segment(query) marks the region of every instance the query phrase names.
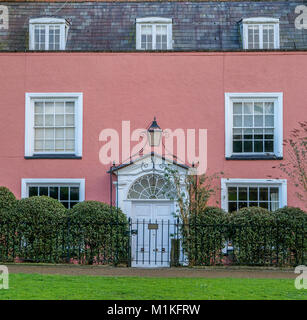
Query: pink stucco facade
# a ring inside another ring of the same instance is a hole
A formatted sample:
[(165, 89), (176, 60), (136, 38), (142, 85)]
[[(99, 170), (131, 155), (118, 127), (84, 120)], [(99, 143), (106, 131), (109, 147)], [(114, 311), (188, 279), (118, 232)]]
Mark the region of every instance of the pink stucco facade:
[[(21, 197), (21, 178), (85, 178), (85, 199), (90, 200), (109, 201), (109, 166), (102, 165), (99, 160), (99, 151), (103, 143), (99, 141), (99, 133), (105, 128), (112, 128), (121, 132), (121, 124), (123, 120), (131, 120), (131, 129), (145, 127), (156, 116), (161, 127), (173, 129), (179, 128), (208, 129), (208, 172), (224, 171), (224, 178), (265, 179), (270, 176), (274, 178), (287, 178), (281, 171), (271, 168), (281, 162), (277, 160), (225, 160), (225, 92), (243, 93), (248, 92), (283, 92), (283, 134), (285, 139), (299, 121), (306, 119), (307, 101), (307, 52), (285, 52), (187, 53), (66, 53), (0, 53), (0, 102), (1, 106), (0, 147), (0, 184), (8, 187), (17, 197)], [(82, 159), (25, 159), (25, 96), (26, 92), (83, 92), (83, 148)], [(302, 206), (294, 195), (294, 188), (288, 180), (288, 206)], [(221, 199), (218, 193), (217, 200)]]

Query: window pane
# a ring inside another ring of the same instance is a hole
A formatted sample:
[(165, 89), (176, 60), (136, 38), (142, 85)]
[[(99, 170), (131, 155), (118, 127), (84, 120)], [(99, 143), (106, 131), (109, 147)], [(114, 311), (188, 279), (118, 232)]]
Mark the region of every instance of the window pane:
[(44, 103), (42, 102), (35, 102), (34, 107), (35, 105), (35, 111), (33, 112), (38, 113), (43, 113), (44, 111)]
[(36, 196), (38, 196), (38, 187), (29, 187), (29, 197)]
[(36, 128), (35, 131), (35, 135), (36, 139), (44, 139), (44, 129), (40, 129)]
[(76, 103), (72, 102), (66, 102), (65, 105), (65, 112), (68, 113), (74, 113), (74, 104)]
[(269, 114), (273, 115), (274, 113), (274, 103), (272, 102), (266, 102), (265, 105), (265, 114)]
[(237, 200), (237, 187), (229, 187), (228, 190), (228, 199), (229, 201), (233, 201)]
[(71, 187), (70, 190), (70, 200), (79, 200), (79, 187)]
[(242, 114), (242, 103), (233, 103), (233, 113), (236, 114)]
[(64, 126), (64, 115), (56, 115), (55, 118), (55, 126)]
[(265, 152), (272, 152), (274, 151), (273, 142), (274, 141), (265, 141)]
[(233, 118), (233, 126), (236, 127), (242, 127), (242, 116), (234, 115)]
[(257, 115), (255, 115), (254, 118), (254, 123), (255, 127), (262, 127), (264, 126), (263, 123), (264, 122), (262, 114), (261, 116)]
[(254, 144), (254, 152), (262, 152), (260, 153), (264, 152), (263, 147), (263, 141), (255, 141)]
[(266, 115), (265, 118), (265, 126), (268, 127), (274, 127), (274, 116), (272, 115)]
[(42, 196), (48, 196), (48, 187), (39, 187), (39, 195)]
[(259, 188), (259, 200), (262, 201), (268, 201), (268, 188)]
[(64, 102), (56, 102), (55, 105), (55, 113), (58, 114), (64, 114)]
[(54, 115), (45, 115), (45, 126), (54, 126)]
[(252, 141), (244, 141), (244, 152), (252, 152), (253, 150), (253, 148)]
[(237, 211), (237, 202), (229, 202), (228, 205), (228, 211), (231, 212)]
[(253, 116), (246, 116), (245, 114), (244, 119), (244, 127), (252, 127), (253, 125)]
[(248, 26), (248, 49), (259, 49), (259, 25), (250, 25), (252, 26)]
[(67, 187), (60, 187), (60, 200), (68, 200), (69, 198), (69, 188)]
[(233, 152), (235, 153), (242, 152), (242, 141), (233, 141)]
[(240, 202), (242, 200), (247, 200), (247, 187), (239, 187), (239, 198)]
[(263, 113), (263, 103), (255, 102), (254, 107), (254, 111), (255, 115), (262, 115)]
[(64, 131), (65, 129), (60, 128), (56, 128), (55, 131), (55, 136), (57, 139), (61, 139), (64, 138)]
[(247, 104), (245, 101), (244, 106), (244, 113), (245, 115), (249, 115), (253, 114), (253, 103), (248, 102)]
[(34, 121), (34, 125), (37, 126), (43, 126), (44, 124), (44, 116), (42, 115), (35, 115)]
[(51, 187), (49, 188), (50, 196), (51, 197), (58, 200), (58, 187)]
[(256, 188), (250, 187), (249, 190), (249, 200), (252, 201), (257, 201), (258, 199), (258, 188)]

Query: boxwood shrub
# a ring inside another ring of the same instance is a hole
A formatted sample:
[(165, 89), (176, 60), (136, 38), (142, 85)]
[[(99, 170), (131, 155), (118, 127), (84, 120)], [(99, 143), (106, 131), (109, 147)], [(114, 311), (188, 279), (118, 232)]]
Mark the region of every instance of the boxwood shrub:
[(16, 207), (17, 201), (14, 194), (6, 187), (0, 186), (0, 261), (7, 261), (11, 259), (11, 256), (14, 250), (13, 246), (14, 242), (14, 232), (16, 224), (16, 218), (15, 220), (16, 212)]
[(24, 257), (26, 261), (43, 262), (52, 262), (59, 261), (62, 254), (62, 247), (61, 243), (63, 236), (63, 228), (66, 221), (66, 209), (60, 202), (52, 198), (44, 196), (36, 196), (28, 198), (22, 199), (18, 201), (16, 209), (18, 220), (16, 227), (16, 231), (18, 236), (18, 245), (17, 254), (20, 258)]
[(128, 256), (128, 247), (129, 239), (128, 232), (129, 228), (127, 218), (120, 209), (112, 208), (107, 204), (96, 201), (84, 201), (74, 206), (69, 212), (69, 230), (70, 240), (69, 247), (73, 250), (69, 253), (69, 257), (77, 259), (82, 263), (88, 264), (99, 263), (106, 263), (110, 262), (114, 263), (127, 262)]
[(0, 186), (0, 212), (3, 211), (8, 211), (14, 209), (16, 206), (16, 198), (14, 194), (7, 188), (3, 186)]
[(229, 214), (229, 237), (232, 241), (235, 259), (235, 263), (243, 265), (276, 265), (285, 266), (296, 265), (304, 258), (303, 254), (307, 249), (302, 240), (304, 239), (304, 225), (307, 215), (302, 210), (288, 207), (272, 212), (262, 208), (254, 207), (244, 208), (236, 212)]
[[(196, 215), (192, 213), (190, 216), (189, 231), (189, 238), (184, 241), (185, 250), (189, 253), (190, 264), (195, 265), (206, 265), (217, 264), (221, 262), (220, 256), (225, 245), (227, 235), (226, 212), (218, 207), (212, 207), (208, 206), (203, 211)], [(184, 231), (187, 235), (187, 230)]]

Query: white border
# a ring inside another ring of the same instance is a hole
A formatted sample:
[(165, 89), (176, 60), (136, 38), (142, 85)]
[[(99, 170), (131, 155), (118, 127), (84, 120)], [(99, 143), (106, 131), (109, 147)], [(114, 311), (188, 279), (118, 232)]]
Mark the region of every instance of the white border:
[(79, 184), (80, 189), (79, 192), (79, 200), (80, 202), (85, 200), (85, 180), (84, 178), (80, 179), (62, 179), (64, 178), (56, 179), (49, 179), (51, 178), (43, 179), (44, 178), (37, 179), (27, 178), (23, 178), (21, 181), (21, 198), (27, 198), (28, 196), (28, 190), (27, 186), (30, 184)]
[(31, 50), (35, 50), (34, 37), (34, 31), (35, 25), (45, 25), (46, 29), (45, 36), (45, 50), (49, 50), (49, 26), (52, 25), (60, 25), (60, 50), (65, 50), (67, 37), (68, 34), (69, 24), (65, 19), (61, 18), (56, 18), (49, 17), (45, 18), (38, 18), (30, 19), (29, 22), (29, 49)]
[(232, 184), (237, 185), (274, 185), (278, 186), (280, 191), (279, 194), (279, 204), (280, 208), (287, 206), (287, 180), (285, 179), (244, 179), (232, 178), (226, 179), (228, 178), (222, 178), (221, 181), (221, 208), (226, 211), (228, 211), (228, 199), (227, 186)]
[[(37, 98), (72, 98), (77, 100), (76, 105), (76, 138), (75, 151), (74, 155), (82, 157), (82, 142), (83, 120), (83, 93), (26, 93), (25, 96), (25, 156), (33, 156), (34, 152), (33, 143), (33, 125), (34, 127), (33, 110), (31, 100)], [(55, 153), (50, 152), (49, 154), (55, 155), (63, 153)]]
[(274, 49), (279, 49), (280, 47), (280, 38), (279, 23), (279, 19), (275, 18), (259, 17), (255, 17), (257, 18), (250, 18), (242, 19), (241, 22), (242, 25), (241, 32), (242, 39), (243, 49), (248, 50), (248, 25), (253, 24), (259, 25), (259, 49), (263, 49), (263, 25), (267, 25), (269, 24), (274, 25)]
[[(173, 44), (172, 37), (172, 18), (152, 17), (147, 17), (143, 18), (136, 18), (136, 49), (139, 50), (145, 50), (141, 48), (141, 25), (144, 24), (150, 24), (154, 26), (156, 24), (166, 24), (167, 26), (167, 50), (172, 50), (172, 42)], [(156, 32), (154, 27), (153, 32), (153, 46), (152, 50), (156, 50), (155, 45), (155, 34)]]
[[(267, 93), (269, 92), (261, 93), (225, 93), (225, 157), (230, 157), (233, 155), (232, 150), (232, 120), (231, 99), (249, 99), (257, 98), (255, 99), (267, 98), (276, 99), (278, 103), (274, 104), (274, 116), (275, 114), (274, 120), (275, 132), (274, 132), (276, 139), (274, 139), (274, 152), (275, 156), (279, 157), (283, 156), (283, 92)], [(259, 155), (256, 153), (240, 153), (241, 156), (248, 155)], [(265, 153), (262, 155), (266, 155)]]

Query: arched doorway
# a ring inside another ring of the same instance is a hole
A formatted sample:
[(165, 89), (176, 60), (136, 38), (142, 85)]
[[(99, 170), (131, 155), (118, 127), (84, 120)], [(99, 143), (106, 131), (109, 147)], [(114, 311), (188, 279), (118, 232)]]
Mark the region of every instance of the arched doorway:
[(131, 224), (132, 228), (131, 255), (132, 266), (137, 267), (168, 267), (170, 263), (171, 239), (171, 234), (173, 234), (174, 224), (174, 191), (171, 185), (162, 175), (150, 173), (151, 174), (145, 174), (134, 181), (130, 187), (126, 199), (131, 201)]
[(166, 267), (170, 266), (172, 245), (180, 236), (180, 231), (178, 230), (177, 219), (173, 216), (177, 209), (174, 186), (165, 179), (165, 170), (158, 165), (154, 168), (153, 163), (158, 164), (160, 163), (173, 166), (182, 174), (186, 174), (189, 168), (187, 166), (175, 163), (161, 157), (155, 154), (148, 154), (128, 164), (124, 164), (114, 168), (112, 172), (117, 176), (116, 187), (117, 204), (127, 216), (130, 220), (131, 242), (131, 266), (136, 267)]

